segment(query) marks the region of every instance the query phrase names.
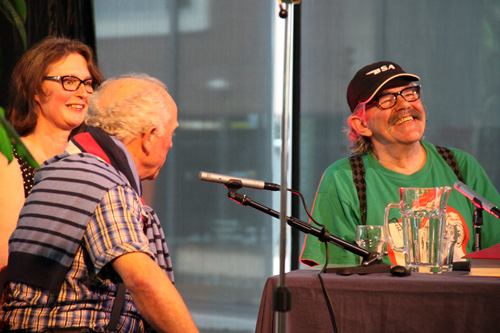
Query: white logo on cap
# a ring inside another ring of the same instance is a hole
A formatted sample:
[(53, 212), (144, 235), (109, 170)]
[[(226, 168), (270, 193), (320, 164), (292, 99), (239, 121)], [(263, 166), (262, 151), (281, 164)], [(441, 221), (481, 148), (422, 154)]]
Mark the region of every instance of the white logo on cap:
[(381, 67), (371, 71), (365, 74), (368, 75), (372, 74), (374, 75), (378, 75), (379, 73), (387, 71), (387, 70), (396, 69), (394, 66), (394, 65), (391, 64), (387, 66), (386, 65), (382, 66)]

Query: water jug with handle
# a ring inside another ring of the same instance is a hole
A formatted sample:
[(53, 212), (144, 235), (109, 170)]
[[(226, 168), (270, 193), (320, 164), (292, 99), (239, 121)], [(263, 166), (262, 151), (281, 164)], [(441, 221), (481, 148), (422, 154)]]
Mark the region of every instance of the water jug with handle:
[[(394, 251), (404, 253), (405, 265), (410, 271), (425, 273), (438, 274), (442, 272), (444, 237), (446, 221), (446, 207), (449, 195), (452, 189), (449, 185), (443, 187), (421, 188), (400, 188), (400, 203), (391, 203), (386, 206), (384, 220), (384, 224), (388, 242)], [(394, 241), (390, 231), (395, 229), (390, 227), (389, 213), (392, 208), (399, 208), (401, 217), (401, 225), (397, 227), (402, 231), (403, 246), (398, 246)]]

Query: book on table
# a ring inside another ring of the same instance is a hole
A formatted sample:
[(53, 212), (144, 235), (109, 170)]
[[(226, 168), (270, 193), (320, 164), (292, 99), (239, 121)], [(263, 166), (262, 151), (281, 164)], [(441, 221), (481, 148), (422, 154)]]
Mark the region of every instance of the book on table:
[(483, 276), (500, 277), (500, 244), (498, 244), (489, 248), (474, 252), (468, 254), (463, 257), (470, 260), (470, 275)]

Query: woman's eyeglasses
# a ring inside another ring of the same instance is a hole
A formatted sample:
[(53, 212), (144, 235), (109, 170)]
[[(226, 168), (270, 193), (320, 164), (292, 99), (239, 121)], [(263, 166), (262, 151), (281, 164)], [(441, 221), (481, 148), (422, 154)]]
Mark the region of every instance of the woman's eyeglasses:
[(75, 91), (79, 89), (80, 85), (84, 84), (83, 85), (86, 92), (91, 94), (98, 87), (98, 83), (93, 79), (82, 80), (77, 77), (70, 75), (64, 76), (48, 76), (43, 79), (50, 80), (60, 82), (64, 90), (69, 91)]

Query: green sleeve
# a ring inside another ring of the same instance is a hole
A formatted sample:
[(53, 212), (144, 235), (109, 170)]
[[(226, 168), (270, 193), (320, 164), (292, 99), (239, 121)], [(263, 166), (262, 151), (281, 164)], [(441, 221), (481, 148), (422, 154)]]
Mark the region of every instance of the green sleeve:
[[(359, 202), (355, 188), (353, 184), (351, 167), (348, 159), (342, 159), (331, 166), (323, 173), (313, 206), (312, 215), (315, 221), (324, 225), (327, 230), (334, 236), (346, 241), (350, 240), (353, 241), (356, 227), (359, 223)], [(325, 264), (325, 244), (319, 241), (315, 236), (307, 235), (303, 250), (301, 260), (304, 264), (312, 266)], [(333, 244), (328, 243), (329, 255), (329, 263), (353, 265), (359, 264), (359, 256), (352, 253)], [(309, 223), (314, 226), (321, 228), (312, 222)]]

